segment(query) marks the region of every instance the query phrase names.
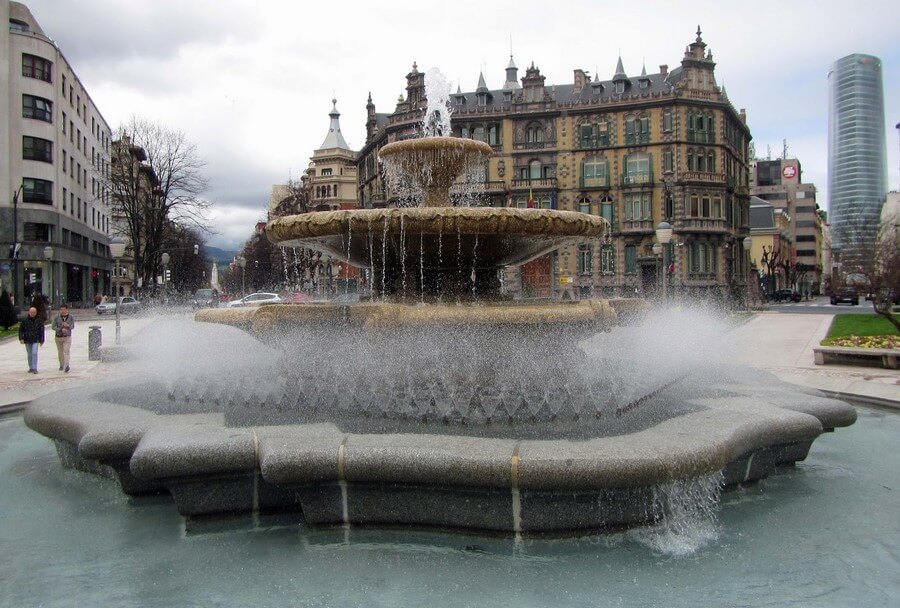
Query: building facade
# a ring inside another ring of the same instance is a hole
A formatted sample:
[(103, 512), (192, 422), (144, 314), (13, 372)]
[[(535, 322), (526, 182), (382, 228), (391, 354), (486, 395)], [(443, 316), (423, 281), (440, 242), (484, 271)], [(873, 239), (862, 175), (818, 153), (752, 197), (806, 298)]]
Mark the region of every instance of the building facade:
[[(501, 89), (489, 90), (482, 73), (475, 91), (451, 95), (453, 135), (485, 141), (494, 149), (484, 176), (483, 191), (474, 204), (574, 210), (603, 216), (611, 225), (611, 237), (604, 242), (583, 241), (518, 268), (515, 279), (503, 281), (506, 289), (525, 297), (655, 295), (664, 275), (670, 288), (687, 295), (722, 296), (746, 288), (750, 259), (739, 243), (749, 234), (749, 132), (744, 111), (736, 111), (715, 79), (715, 63), (698, 29), (696, 39), (687, 47), (680, 66), (670, 72), (664, 64), (658, 73), (627, 76), (620, 58), (611, 79), (602, 81), (577, 68), (572, 83), (551, 86), (533, 63), (521, 79), (511, 57)], [(406, 91), (391, 114), (378, 114), (370, 97), (367, 105), (366, 144), (358, 155), (359, 199), (365, 208), (397, 204), (383, 178), (377, 152), (384, 144), (420, 135), (426, 105), (424, 76), (415, 65), (407, 77)], [(662, 256), (653, 253), (655, 227), (664, 220), (674, 226), (674, 237), (663, 253), (670, 262), (664, 270)]]
[(771, 297), (777, 289), (790, 288), (790, 273), (784, 266), (796, 263), (796, 258), (791, 229), (791, 218), (785, 207), (779, 207), (761, 198), (752, 196), (750, 206), (751, 230), (752, 243), (750, 253), (751, 260), (759, 278), (759, 291), (765, 297)]
[(0, 145), (4, 159), (0, 164), (0, 243), (4, 260), (0, 269), (0, 280), (19, 306), (39, 294), (53, 302), (91, 303), (95, 295), (108, 292), (112, 262), (109, 253), (110, 217), (107, 192), (103, 177), (108, 172), (111, 138), (110, 129), (60, 49), (47, 36), (24, 4), (0, 0), (0, 18), (9, 25), (0, 32), (0, 81), (4, 93), (0, 98)]
[[(828, 74), (829, 104), (829, 138), (828, 161), (829, 185), (829, 216), (834, 234), (835, 246), (841, 248), (852, 247), (853, 241), (874, 239), (882, 207), (887, 190), (886, 142), (881, 60), (876, 57), (860, 54), (853, 54), (840, 59), (833, 64)], [(841, 252), (845, 261), (850, 261), (854, 253), (849, 250)]]
[(823, 252), (825, 246), (823, 213), (817, 202), (815, 185), (803, 183), (801, 164), (797, 159), (777, 159), (773, 160), (756, 160), (751, 163), (751, 195), (767, 201), (777, 209), (783, 210), (790, 219), (790, 235), (794, 245), (799, 282), (794, 287), (802, 294), (816, 295), (823, 292), (823, 280), (829, 273), (824, 269)]

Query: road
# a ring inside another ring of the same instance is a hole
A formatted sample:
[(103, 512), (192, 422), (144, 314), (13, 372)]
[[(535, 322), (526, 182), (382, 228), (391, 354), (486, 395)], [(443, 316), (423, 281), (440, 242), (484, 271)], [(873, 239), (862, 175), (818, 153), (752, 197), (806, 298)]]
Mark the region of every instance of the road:
[(846, 313), (861, 314), (875, 314), (871, 303), (861, 298), (859, 305), (855, 306), (847, 304), (831, 305), (828, 296), (820, 296), (808, 301), (795, 302), (771, 302), (768, 304), (770, 312), (801, 314), (829, 314), (829, 315)]

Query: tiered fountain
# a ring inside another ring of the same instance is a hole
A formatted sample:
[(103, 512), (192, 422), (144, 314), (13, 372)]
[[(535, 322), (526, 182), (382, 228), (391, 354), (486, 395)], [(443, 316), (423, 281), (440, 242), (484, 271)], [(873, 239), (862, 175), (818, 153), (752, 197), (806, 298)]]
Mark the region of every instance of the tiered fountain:
[(283, 350), (284, 370), (275, 387), (261, 400), (227, 378), (195, 379), (166, 390), (148, 388), (138, 400), (132, 390), (113, 388), (82, 393), (35, 401), (25, 417), (31, 427), (55, 439), (64, 463), (116, 476), (128, 493), (168, 490), (184, 515), (267, 510), (299, 510), (308, 524), (431, 526), (523, 533), (602, 529), (653, 522), (667, 512), (658, 488), (674, 484), (712, 489), (763, 478), (780, 465), (801, 461), (820, 432), (853, 423), (855, 411), (838, 400), (724, 375), (715, 387), (694, 385), (688, 372), (599, 375), (575, 344), (641, 314), (644, 304), (633, 300), (522, 304), (504, 299), (500, 272), (574, 241), (602, 237), (610, 227), (602, 218), (568, 211), (450, 206), (449, 186), (491, 154), (487, 144), (441, 136), (449, 130), (448, 106), (429, 91), (428, 137), (388, 144), (380, 153), (389, 170), (418, 191), (421, 207), (311, 213), (271, 220), (266, 232), (274, 243), (320, 250), (370, 272), (372, 297), (356, 305), (323, 304), (267, 306), (255, 309), (204, 310), (196, 320), (236, 326)]

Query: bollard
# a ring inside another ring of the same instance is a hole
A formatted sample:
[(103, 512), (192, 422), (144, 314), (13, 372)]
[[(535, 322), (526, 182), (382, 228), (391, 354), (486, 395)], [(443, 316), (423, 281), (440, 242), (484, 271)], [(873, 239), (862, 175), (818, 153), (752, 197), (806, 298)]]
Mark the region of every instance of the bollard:
[(102, 335), (100, 326), (95, 325), (90, 327), (88, 335), (89, 361), (98, 361), (101, 359), (100, 348), (102, 344)]

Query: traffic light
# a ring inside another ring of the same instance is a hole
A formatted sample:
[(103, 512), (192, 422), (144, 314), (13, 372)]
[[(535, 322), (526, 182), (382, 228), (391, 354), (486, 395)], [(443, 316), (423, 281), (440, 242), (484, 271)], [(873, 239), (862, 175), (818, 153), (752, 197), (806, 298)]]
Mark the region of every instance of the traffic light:
[(193, 247), (194, 256), (199, 254), (199, 244), (194, 244)]

